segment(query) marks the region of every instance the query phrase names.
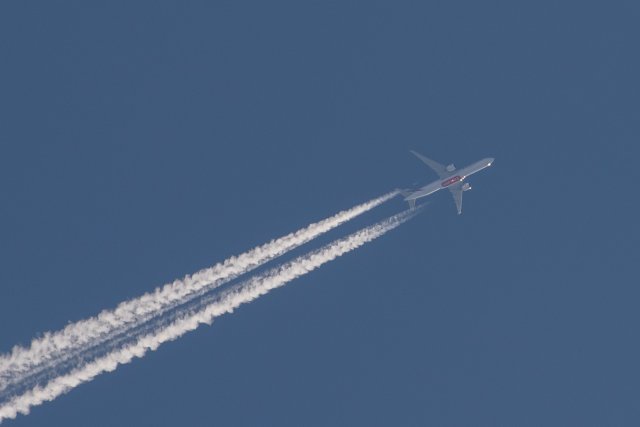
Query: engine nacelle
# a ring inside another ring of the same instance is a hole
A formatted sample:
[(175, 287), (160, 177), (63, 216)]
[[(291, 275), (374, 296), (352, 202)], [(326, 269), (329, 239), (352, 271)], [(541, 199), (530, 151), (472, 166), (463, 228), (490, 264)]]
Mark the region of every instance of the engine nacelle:
[(471, 185), (469, 183), (465, 183), (462, 187), (463, 192), (464, 191), (468, 191), (472, 189)]
[(453, 163), (446, 166), (446, 170), (449, 172), (452, 172), (456, 170), (455, 166)]

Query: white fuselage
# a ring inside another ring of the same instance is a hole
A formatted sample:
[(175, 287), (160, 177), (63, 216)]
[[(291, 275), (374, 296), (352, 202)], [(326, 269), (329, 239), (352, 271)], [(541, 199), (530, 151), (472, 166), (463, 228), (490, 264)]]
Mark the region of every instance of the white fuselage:
[(406, 196), (404, 200), (406, 201), (415, 200), (429, 195), (455, 184), (461, 183), (469, 176), (481, 170), (490, 166), (494, 160), (494, 158), (485, 158), (461, 169), (452, 171), (449, 177), (435, 181), (425, 186)]

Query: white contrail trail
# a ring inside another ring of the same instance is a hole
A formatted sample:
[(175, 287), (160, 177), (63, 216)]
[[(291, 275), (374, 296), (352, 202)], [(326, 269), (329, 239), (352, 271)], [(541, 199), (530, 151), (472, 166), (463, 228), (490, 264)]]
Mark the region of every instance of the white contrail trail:
[(284, 284), (317, 268), (328, 262), (369, 242), (395, 228), (415, 215), (418, 210), (403, 212), (348, 236), (249, 279), (223, 292), (219, 299), (194, 313), (188, 313), (168, 326), (144, 336), (134, 343), (116, 349), (104, 356), (96, 359), (68, 373), (52, 379), (44, 386), (37, 386), (18, 396), (13, 397), (5, 403), (0, 404), (0, 421), (9, 418), (15, 418), (19, 413), (27, 415), (32, 407), (51, 400), (83, 383), (91, 380), (101, 373), (115, 370), (118, 365), (129, 363), (135, 358), (141, 358), (150, 350), (156, 350), (162, 343), (174, 340), (204, 323), (211, 324), (214, 319), (225, 313), (231, 313), (240, 305), (251, 301)]
[(52, 362), (68, 353), (70, 349), (82, 349), (87, 345), (95, 345), (97, 339), (105, 338), (123, 331), (131, 326), (157, 316), (161, 310), (177, 306), (186, 299), (216, 287), (252, 270), (368, 211), (396, 196), (399, 192), (393, 191), (313, 224), (237, 256), (232, 257), (216, 265), (156, 289), (137, 298), (123, 302), (114, 309), (103, 311), (94, 317), (71, 324), (57, 332), (47, 332), (41, 337), (34, 339), (29, 347), (15, 346), (10, 353), (0, 357), (0, 391), (20, 379), (20, 374), (31, 372), (35, 367)]

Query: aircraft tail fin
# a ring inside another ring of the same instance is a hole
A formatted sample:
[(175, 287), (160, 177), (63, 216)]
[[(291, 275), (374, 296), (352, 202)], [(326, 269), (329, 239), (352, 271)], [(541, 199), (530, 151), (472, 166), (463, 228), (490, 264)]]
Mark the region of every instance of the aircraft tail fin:
[(412, 192), (408, 189), (400, 189), (399, 191), (402, 196), (404, 197), (408, 197), (411, 193)]
[(410, 209), (415, 209), (416, 199), (406, 199), (408, 197), (413, 193), (411, 190), (407, 189), (400, 189), (399, 191), (402, 196), (405, 197), (405, 201), (407, 201), (409, 204)]

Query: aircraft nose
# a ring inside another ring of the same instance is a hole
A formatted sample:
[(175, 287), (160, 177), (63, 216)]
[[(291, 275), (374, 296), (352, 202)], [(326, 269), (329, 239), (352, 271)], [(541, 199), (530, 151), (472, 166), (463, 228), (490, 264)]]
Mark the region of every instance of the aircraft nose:
[(495, 159), (493, 158), (488, 158), (487, 161), (487, 163), (488, 161), (487, 166), (491, 166)]

